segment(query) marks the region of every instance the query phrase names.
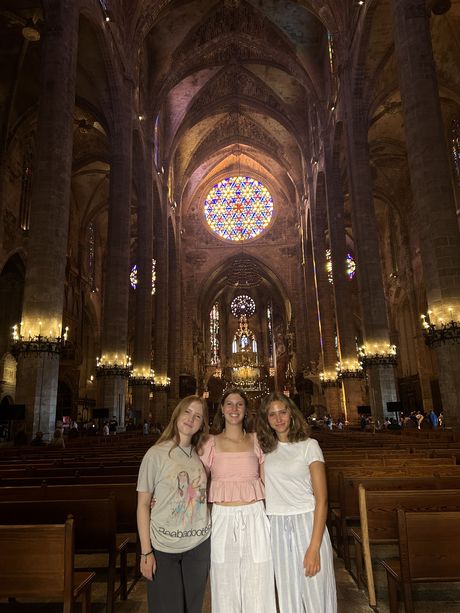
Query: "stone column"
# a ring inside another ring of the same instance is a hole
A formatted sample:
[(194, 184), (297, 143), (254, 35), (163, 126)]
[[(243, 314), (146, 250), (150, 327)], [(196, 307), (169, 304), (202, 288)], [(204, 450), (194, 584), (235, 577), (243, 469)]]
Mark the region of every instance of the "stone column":
[[(41, 85), (38, 113), (37, 155), (33, 186), (29, 238), (23, 308), (23, 322), (17, 333), (26, 340), (47, 337), (55, 340), (61, 333), (63, 307), (71, 180), (78, 24), (78, 12), (76, 3), (71, 0), (49, 0), (44, 2), (45, 14), (45, 24), (42, 36)], [(26, 405), (26, 419), (28, 432), (42, 430), (46, 439), (54, 431), (59, 367), (58, 342), (54, 342), (55, 352), (33, 350), (22, 351), (19, 343), (16, 402)]]
[(130, 381), (132, 393), (133, 408), (141, 413), (141, 423), (149, 419), (150, 408), (151, 376), (152, 328), (152, 269), (153, 247), (153, 199), (152, 189), (153, 173), (152, 160), (153, 145), (149, 142), (145, 148), (144, 154), (136, 161), (144, 171), (138, 174), (139, 193), (138, 197), (137, 220), (137, 239), (136, 262), (138, 273), (138, 282), (135, 294), (135, 332), (133, 358), (133, 369)]
[[(414, 198), (415, 215), (429, 311), (434, 333), (442, 331), (444, 324), (460, 320), (460, 240), (450, 173), (450, 162), (446, 145), (431, 38), (429, 14), (425, 0), (393, 0), (395, 47), (401, 92), (411, 185)], [(460, 428), (460, 345), (451, 340), (432, 344), (437, 361), (440, 385), (446, 424)]]
[(339, 163), (326, 148), (325, 163), (328, 225), (331, 255), (333, 286), (333, 291), (340, 362), (342, 373), (342, 400), (346, 419), (351, 423), (358, 423), (357, 406), (365, 404), (363, 390), (364, 384), (362, 379), (353, 377), (360, 374), (355, 335), (356, 336), (351, 306), (352, 302), (352, 291), (346, 268), (347, 253), (344, 202), (341, 184)]
[(181, 316), (182, 304), (182, 294), (181, 289), (182, 285), (180, 245), (180, 240), (176, 243), (172, 228), (170, 228), (171, 234), (169, 242), (169, 307), (171, 315), (169, 323), (169, 337), (168, 341), (169, 345), (168, 358), (168, 375), (171, 380), (168, 402), (168, 416), (172, 413), (179, 399), (179, 378), (181, 366), (181, 338), (182, 320)]
[(369, 160), (368, 133), (368, 111), (361, 97), (360, 84), (353, 92), (351, 69), (348, 64), (342, 72), (342, 101), (345, 118), (347, 157), (355, 251), (364, 347), (368, 357), (366, 369), (373, 417), (382, 421), (386, 412), (386, 403), (397, 399), (395, 372), (392, 362), (388, 318), (385, 299), (379, 247), (379, 237), (374, 205), (372, 176)]
[(328, 279), (326, 267), (326, 252), (327, 246), (325, 237), (326, 225), (326, 199), (324, 179), (324, 174), (319, 172), (316, 183), (314, 210), (312, 217), (312, 234), (313, 254), (315, 265), (315, 278), (316, 282), (318, 315), (320, 331), (324, 381), (324, 394), (326, 398), (327, 410), (335, 421), (342, 413), (336, 378), (336, 369), (337, 357), (335, 345), (335, 327), (331, 285)]
[[(157, 205), (162, 208), (160, 213), (161, 221), (155, 229), (155, 233), (157, 238), (156, 245), (157, 275), (157, 289), (155, 299), (154, 357), (155, 381), (168, 377), (168, 347), (169, 325), (169, 267), (168, 254), (169, 250), (168, 225), (168, 213), (166, 209), (167, 197), (167, 192), (164, 188), (162, 195), (163, 201)], [(155, 421), (165, 425), (168, 421), (167, 390), (161, 389), (155, 384), (153, 413)]]
[(101, 354), (97, 370), (99, 406), (109, 409), (109, 415), (115, 415), (120, 427), (124, 427), (125, 415), (125, 408), (130, 361), (127, 355), (128, 347), (128, 319), (130, 256), (130, 224), (132, 177), (132, 84), (128, 81), (124, 81), (120, 88), (112, 134), (112, 147), (108, 212), (108, 228), (103, 301), (103, 310)]

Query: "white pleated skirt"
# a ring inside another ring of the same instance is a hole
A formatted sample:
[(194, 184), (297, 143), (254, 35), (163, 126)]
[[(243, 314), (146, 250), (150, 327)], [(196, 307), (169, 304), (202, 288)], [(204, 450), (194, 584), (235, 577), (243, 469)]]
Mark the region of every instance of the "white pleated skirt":
[(270, 542), (270, 527), (262, 501), (247, 505), (229, 506), (213, 505), (212, 514), (211, 553), (211, 589), (212, 613), (276, 613), (273, 565)]
[(326, 527), (320, 550), (320, 557), (321, 569), (314, 577), (305, 576), (303, 564), (305, 554), (311, 539), (314, 512), (284, 516), (270, 516), (271, 541), (278, 599), (280, 613), (337, 613), (337, 601), (332, 549), (330, 538)]

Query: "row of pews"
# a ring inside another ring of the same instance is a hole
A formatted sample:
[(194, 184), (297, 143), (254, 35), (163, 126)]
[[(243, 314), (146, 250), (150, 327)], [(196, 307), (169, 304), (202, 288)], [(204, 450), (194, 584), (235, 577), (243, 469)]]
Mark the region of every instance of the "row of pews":
[[(414, 613), (414, 586), (450, 582), (453, 591), (460, 597), (460, 442), (452, 432), (433, 433), (432, 439), (426, 435), (396, 436), (392, 433), (344, 433), (330, 434), (325, 433), (315, 434), (322, 447), (326, 463), (330, 511), (328, 523), (335, 549), (359, 588), (366, 588), (370, 607), (375, 607), (387, 600), (390, 613), (399, 612), (399, 600), (403, 601), (405, 613)], [(432, 585), (430, 599), (442, 598), (442, 592), (436, 592)]]
[[(0, 599), (12, 601), (17, 600), (36, 603), (51, 599), (64, 602), (64, 613), (73, 613), (76, 599), (82, 599), (82, 611), (90, 613), (91, 587), (96, 571), (100, 571), (101, 560), (105, 560), (104, 575), (106, 579), (106, 612), (113, 613), (116, 599), (126, 600), (130, 591), (139, 577), (139, 552), (137, 538), (136, 511), (137, 502), (136, 483), (139, 466), (144, 453), (154, 443), (154, 436), (130, 435), (116, 434), (109, 442), (91, 437), (72, 442), (65, 449), (37, 448), (10, 448), (0, 450), (0, 580)], [(128, 552), (135, 554), (135, 562), (130, 575), (128, 565)], [(85, 571), (79, 566), (84, 561)]]

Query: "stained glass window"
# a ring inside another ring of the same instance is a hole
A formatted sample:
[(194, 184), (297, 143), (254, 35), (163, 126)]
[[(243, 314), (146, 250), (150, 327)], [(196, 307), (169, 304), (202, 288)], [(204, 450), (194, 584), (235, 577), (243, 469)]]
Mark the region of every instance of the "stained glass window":
[(333, 36), (329, 31), (328, 34), (328, 53), (329, 61), (331, 72), (332, 74), (334, 71), (334, 43)]
[(249, 296), (245, 294), (240, 294), (232, 300), (230, 307), (232, 313), (234, 317), (239, 318), (243, 315), (247, 317), (251, 317), (254, 314), (256, 306), (254, 300)]
[(460, 185), (460, 119), (454, 119), (452, 123), (452, 150), (453, 162), (454, 170), (459, 187)]
[(331, 249), (327, 249), (326, 252), (326, 270), (329, 282), (333, 285), (332, 265)]
[(91, 289), (92, 292), (96, 291), (95, 265), (95, 227), (94, 222), (90, 221), (88, 225), (87, 231), (88, 249), (88, 271)]
[(267, 312), (266, 310), (267, 317), (268, 337), (268, 341), (269, 357), (271, 365), (273, 360), (273, 347), (274, 343), (273, 334), (273, 322), (272, 305), (270, 301), (267, 305)]
[(136, 264), (132, 266), (130, 274), (130, 283), (132, 288), (135, 289), (137, 288), (138, 280), (138, 271), (137, 266)]
[(19, 224), (22, 230), (29, 230), (31, 198), (31, 193), (33, 170), (33, 144), (32, 140), (29, 140), (26, 145), (23, 160), (22, 179), (20, 199)]
[(218, 365), (220, 361), (219, 346), (219, 324), (220, 318), (219, 307), (219, 303), (215, 303), (212, 308), (210, 314), (210, 354), (211, 358), (210, 360), (212, 365)]
[(154, 295), (156, 291), (156, 260), (154, 259), (152, 259), (152, 292), (151, 290), (152, 295)]
[(209, 193), (205, 201), (204, 209), (207, 222), (212, 231), (220, 237), (232, 241), (241, 241), (251, 239), (262, 233), (271, 220), (273, 212), (273, 199), (267, 188), (260, 182), (250, 177), (234, 176), (223, 180), (214, 186)]
[(347, 265), (346, 270), (349, 279), (353, 279), (355, 275), (356, 269), (356, 264), (354, 259), (351, 253), (348, 253), (347, 256), (346, 261)]
[[(348, 253), (346, 257), (346, 274), (350, 280), (354, 278), (356, 271), (356, 263), (351, 253)], [(333, 285), (332, 264), (331, 250), (327, 248), (326, 253), (326, 270), (329, 282)]]
[[(136, 264), (132, 266), (130, 274), (130, 283), (132, 288), (136, 290), (138, 283), (138, 269)], [(152, 258), (152, 287), (151, 292), (153, 296), (156, 291), (156, 260)]]

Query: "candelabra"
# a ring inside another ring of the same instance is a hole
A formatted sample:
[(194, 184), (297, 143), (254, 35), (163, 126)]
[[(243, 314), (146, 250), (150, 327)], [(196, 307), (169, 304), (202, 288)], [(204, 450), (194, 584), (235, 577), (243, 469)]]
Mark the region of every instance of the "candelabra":
[(155, 375), (154, 370), (150, 369), (151, 370), (143, 369), (140, 371), (134, 368), (129, 374), (129, 386), (144, 386), (148, 385), (153, 386), (154, 380)]
[(42, 334), (42, 323), (39, 321), (38, 334), (33, 333), (30, 329), (27, 336), (22, 335), (22, 323), (18, 330), (18, 325), (13, 325), (13, 340), (11, 350), (13, 355), (17, 356), (22, 353), (31, 355), (46, 354), (53, 356), (59, 356), (65, 349), (69, 349), (70, 345), (70, 341), (68, 341), (68, 326), (63, 333), (60, 325), (57, 332), (49, 331), (49, 335)]
[(341, 385), (341, 381), (337, 376), (337, 372), (330, 372), (324, 371), (319, 374), (321, 384), (322, 388), (326, 388), (337, 387)]
[[(430, 347), (435, 347), (444, 344), (453, 344), (460, 343), (460, 323), (452, 318), (450, 321), (444, 321), (441, 317), (437, 324), (430, 320), (431, 310), (425, 315), (421, 315), (423, 331), (424, 331), (425, 343)], [(449, 316), (452, 316), (452, 309), (448, 309), (449, 313)]]
[(360, 361), (364, 369), (374, 366), (395, 366), (397, 362), (397, 350), (396, 345), (384, 344), (379, 345), (377, 344), (370, 344), (368, 345), (364, 345), (360, 347), (358, 352)]
[(166, 376), (160, 376), (155, 375), (154, 378), (154, 387), (155, 391), (168, 391), (170, 387), (170, 378)]
[(96, 375), (98, 378), (103, 377), (115, 377), (115, 376), (127, 378), (129, 377), (132, 367), (131, 358), (128, 356), (119, 357), (117, 353), (112, 356), (103, 355), (101, 358), (97, 357), (96, 362)]

